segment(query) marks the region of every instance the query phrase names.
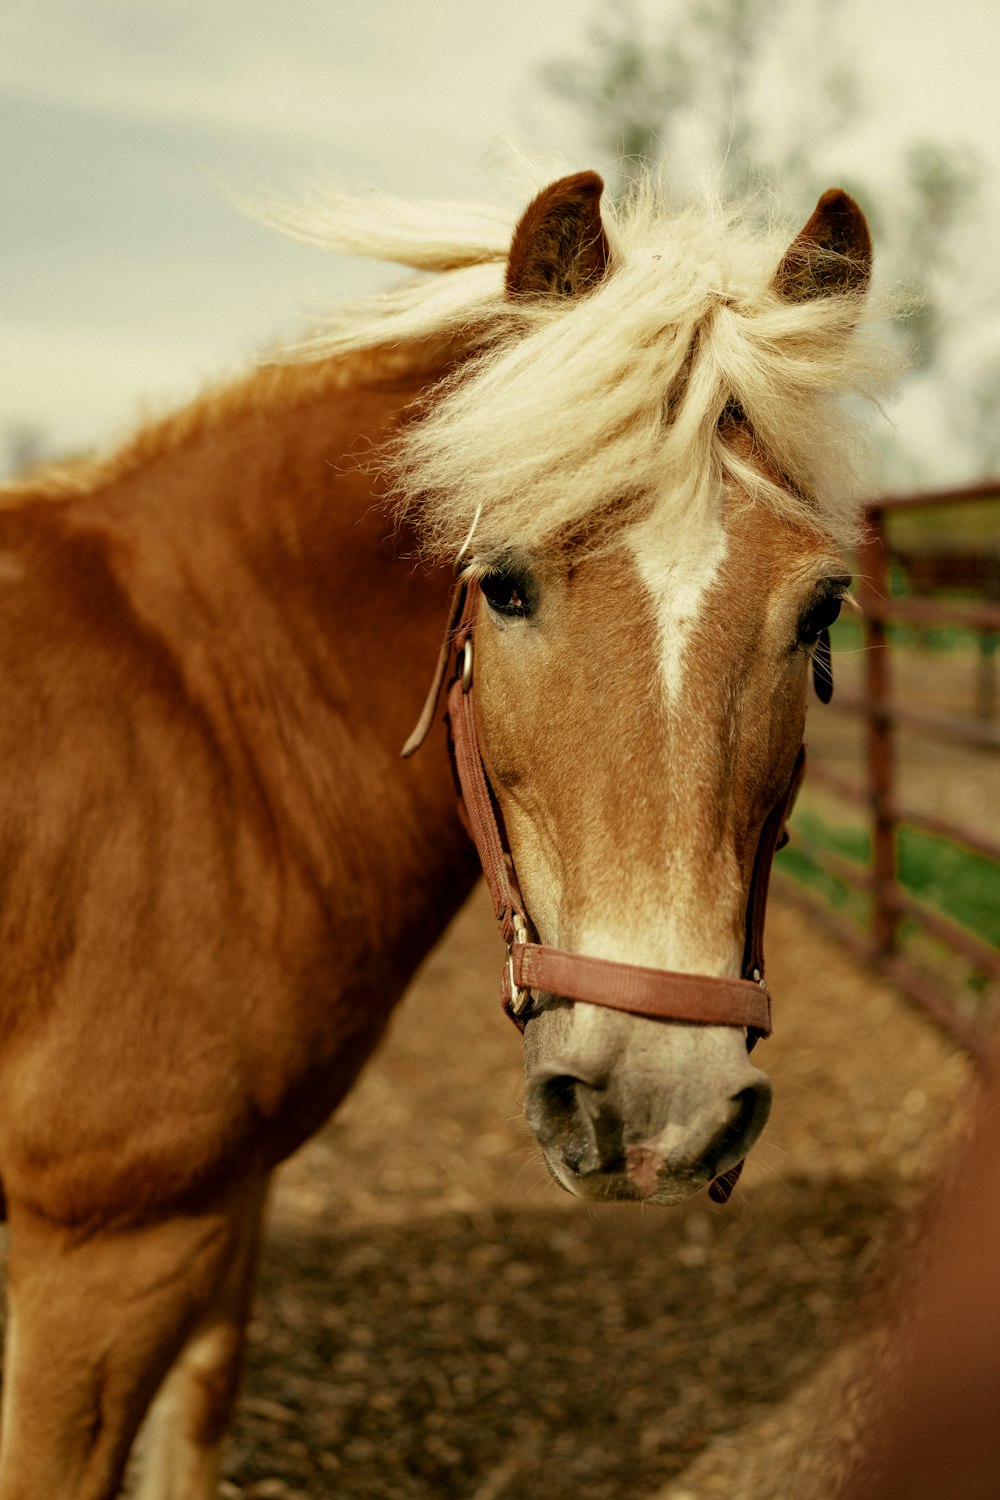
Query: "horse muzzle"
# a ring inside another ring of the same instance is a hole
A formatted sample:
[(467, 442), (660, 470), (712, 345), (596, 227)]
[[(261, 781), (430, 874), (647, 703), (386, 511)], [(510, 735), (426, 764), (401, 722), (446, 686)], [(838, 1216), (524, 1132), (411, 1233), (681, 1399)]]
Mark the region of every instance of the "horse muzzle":
[[(528, 1022), (525, 1109), (526, 1120), (542, 1148), (551, 1174), (570, 1192), (587, 1199), (641, 1200), (660, 1205), (682, 1201), (739, 1165), (762, 1131), (770, 1110), (771, 1086), (766, 1075), (725, 1044), (699, 1049), (709, 1036), (690, 1036), (697, 1028), (645, 1021), (652, 1034), (642, 1042), (652, 1067), (629, 1066), (629, 1047), (599, 1063), (592, 1047), (587, 1058), (564, 1048), (549, 1049), (544, 1035), (530, 1036), (535, 1026), (544, 1029), (545, 1013)], [(696, 1060), (698, 1050), (708, 1051), (701, 1067)]]

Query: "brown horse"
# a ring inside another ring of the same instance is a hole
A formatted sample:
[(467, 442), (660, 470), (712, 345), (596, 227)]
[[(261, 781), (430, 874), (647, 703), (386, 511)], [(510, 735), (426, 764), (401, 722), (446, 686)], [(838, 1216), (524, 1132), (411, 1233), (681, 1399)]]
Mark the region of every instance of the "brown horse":
[[(478, 867), (457, 812), (444, 738), (406, 762), (398, 753), (420, 710), (443, 629), (455, 553), (475, 591), (477, 711), (481, 750), (535, 935), (586, 957), (738, 979), (753, 862), (766, 816), (787, 785), (802, 735), (807, 659), (846, 584), (834, 544), (845, 528), (833, 395), (871, 382), (873, 364), (856, 334), (871, 256), (864, 218), (845, 194), (829, 193), (787, 252), (710, 210), (670, 218), (652, 186), (601, 219), (599, 179), (584, 173), (542, 191), (513, 234), (497, 214), (397, 210), (384, 232), (345, 209), (343, 241), (435, 273), (344, 316), (313, 361), (265, 369), (141, 433), (117, 455), (11, 487), (0, 510), (3, 987), (0, 1008), (0, 1177), (10, 1226), (9, 1309), (0, 1447), (0, 1500), (95, 1500), (115, 1494), (136, 1432), (152, 1402), (143, 1497), (209, 1497), (235, 1393), (267, 1175), (335, 1108), (371, 1051), (411, 974), (472, 885)], [(558, 1179), (581, 1194), (675, 1201), (740, 1160), (763, 1124), (769, 1092), (736, 1024), (675, 1024), (535, 990), (526, 1013), (527, 1113)], [(390, 487), (403, 502), (395, 530), (382, 504)]]

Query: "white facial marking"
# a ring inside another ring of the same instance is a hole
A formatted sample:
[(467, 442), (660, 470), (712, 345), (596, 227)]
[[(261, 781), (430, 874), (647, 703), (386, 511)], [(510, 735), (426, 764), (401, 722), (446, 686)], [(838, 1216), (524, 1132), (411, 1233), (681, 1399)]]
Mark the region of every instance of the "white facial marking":
[(726, 537), (718, 507), (707, 514), (693, 514), (694, 507), (687, 513), (671, 513), (668, 518), (656, 513), (632, 531), (628, 540), (638, 571), (651, 596), (658, 623), (664, 694), (669, 707), (677, 701), (683, 677), (685, 645), (699, 610), (702, 597), (714, 581), (726, 554)]
[(630, 890), (630, 903), (617, 922), (595, 920), (582, 926), (576, 935), (576, 945), (579, 951), (590, 956), (626, 962), (653, 968), (665, 967), (676, 968), (677, 963), (667, 962), (665, 956), (678, 953), (683, 947), (683, 912), (676, 902), (663, 902), (654, 891), (643, 898), (643, 894)]
[(704, 924), (693, 921), (693, 897), (683, 874), (667, 900), (662, 891), (649, 892), (645, 901), (632, 892), (630, 905), (617, 924), (608, 922), (588, 923), (578, 929), (575, 945), (577, 951), (590, 956), (682, 972), (739, 976), (743, 951), (736, 941), (727, 942), (721, 927), (708, 948), (696, 936)]

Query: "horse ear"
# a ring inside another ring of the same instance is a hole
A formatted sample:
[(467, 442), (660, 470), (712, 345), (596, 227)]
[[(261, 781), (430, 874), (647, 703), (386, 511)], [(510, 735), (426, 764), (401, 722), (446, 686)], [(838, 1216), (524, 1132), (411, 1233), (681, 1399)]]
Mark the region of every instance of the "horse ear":
[(601, 177), (592, 170), (561, 178), (543, 190), (529, 205), (517, 225), (509, 253), (506, 272), (506, 292), (511, 300), (575, 297), (595, 287), (605, 275), (609, 257), (609, 247), (600, 212), (600, 202), (604, 186)]
[(780, 296), (791, 302), (802, 302), (825, 296), (848, 294), (863, 296), (870, 282), (873, 256), (870, 232), (864, 214), (854, 199), (841, 189), (831, 189), (822, 195), (811, 217), (787, 250), (776, 272), (774, 286)]

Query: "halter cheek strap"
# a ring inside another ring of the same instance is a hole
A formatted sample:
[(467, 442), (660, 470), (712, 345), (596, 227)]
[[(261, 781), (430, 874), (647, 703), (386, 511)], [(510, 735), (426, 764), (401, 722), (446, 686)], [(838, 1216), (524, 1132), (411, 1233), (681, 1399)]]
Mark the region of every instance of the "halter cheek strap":
[[(448, 626), (430, 690), (418, 723), (402, 752), (408, 757), (420, 747), (430, 730), (453, 651), (456, 665), (447, 689), (447, 714), (460, 813), (478, 852), (500, 930), (507, 947), (507, 961), (501, 973), (501, 1002), (510, 1017), (523, 1032), (533, 990), (650, 1017), (693, 1024), (736, 1026), (746, 1030), (748, 1050), (771, 1031), (770, 996), (764, 984), (763, 929), (771, 864), (805, 769), (805, 747), (800, 747), (788, 788), (765, 819), (757, 849), (747, 905), (745, 943), (741, 978), (675, 972), (579, 955), (531, 940), (532, 928), (518, 888), (512, 862), (501, 833), (496, 804), (487, 781), (476, 729), (474, 691), (474, 628), (477, 597), (464, 581), (455, 587)], [(710, 1196), (721, 1202), (728, 1200), (741, 1168), (742, 1162), (710, 1184)]]

